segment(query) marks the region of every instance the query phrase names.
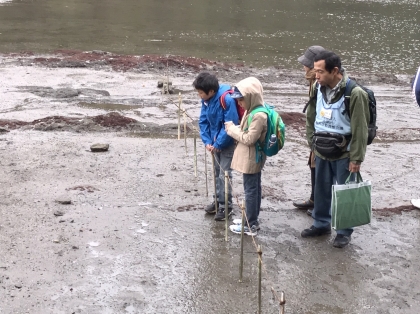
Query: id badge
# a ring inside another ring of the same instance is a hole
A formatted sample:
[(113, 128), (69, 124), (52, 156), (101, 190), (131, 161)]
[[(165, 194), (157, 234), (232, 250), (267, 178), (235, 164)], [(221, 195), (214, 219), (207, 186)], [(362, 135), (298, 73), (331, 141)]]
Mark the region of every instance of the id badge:
[(331, 119), (332, 117), (332, 110), (328, 110), (324, 109), (321, 112), (321, 116), (322, 116), (327, 119)]

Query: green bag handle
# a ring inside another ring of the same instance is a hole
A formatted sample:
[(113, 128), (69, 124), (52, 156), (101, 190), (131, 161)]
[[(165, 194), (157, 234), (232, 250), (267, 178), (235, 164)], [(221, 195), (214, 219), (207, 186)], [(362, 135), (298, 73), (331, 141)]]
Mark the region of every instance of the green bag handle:
[[(363, 181), (363, 180), (361, 176), (360, 172), (357, 172), (356, 179), (357, 179), (356, 183), (364, 182)], [(355, 173), (353, 173), (351, 172), (345, 182), (345, 184), (349, 184), (351, 176)]]

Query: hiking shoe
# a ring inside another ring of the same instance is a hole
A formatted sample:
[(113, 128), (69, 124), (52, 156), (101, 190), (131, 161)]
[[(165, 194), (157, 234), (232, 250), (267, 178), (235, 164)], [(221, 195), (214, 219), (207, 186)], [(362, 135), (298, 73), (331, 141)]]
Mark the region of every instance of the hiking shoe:
[[(236, 219), (232, 219), (234, 220), (232, 221), (233, 225), (241, 225), (242, 223), (242, 219), (240, 218)], [(260, 230), (260, 228), (259, 224), (257, 224), (253, 226), (257, 229), (255, 230)]]
[(312, 212), (313, 210), (312, 209), (308, 209), (306, 213), (308, 214), (306, 215), (312, 216)]
[[(215, 202), (212, 202), (210, 205), (206, 206), (205, 211), (208, 214), (214, 214), (216, 213), (216, 209)], [(219, 204), (218, 204), (219, 206), (221, 205)]]
[[(214, 220), (215, 219), (217, 221), (225, 221), (225, 208), (220, 208), (215, 216)], [(233, 214), (233, 210), (232, 208), (228, 208), (228, 217), (232, 215)]]
[(297, 202), (293, 202), (293, 206), (294, 206), (299, 209), (312, 209), (314, 206), (314, 202), (312, 200), (308, 199), (309, 200)]
[[(249, 228), (246, 226), (244, 226), (244, 234), (246, 234), (252, 236), (256, 236), (258, 232), (257, 232), (259, 229), (259, 227), (254, 225)], [(235, 225), (230, 225), (229, 228), (233, 233), (237, 234), (241, 234), (242, 226), (241, 224), (233, 224)]]
[(348, 245), (351, 239), (351, 236), (346, 236), (341, 234), (337, 234), (337, 235), (334, 240), (333, 245), (334, 247), (339, 248), (343, 248)]
[(310, 237), (322, 236), (323, 235), (331, 234), (331, 227), (319, 228), (317, 228), (313, 226), (312, 226), (308, 229), (304, 229), (301, 233), (301, 235), (303, 238)]

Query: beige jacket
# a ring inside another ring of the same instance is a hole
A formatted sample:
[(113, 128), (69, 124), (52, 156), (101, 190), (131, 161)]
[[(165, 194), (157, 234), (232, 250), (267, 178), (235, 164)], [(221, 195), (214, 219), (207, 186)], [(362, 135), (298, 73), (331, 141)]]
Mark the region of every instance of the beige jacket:
[(263, 97), (263, 89), (259, 80), (253, 77), (249, 77), (239, 82), (236, 86), (244, 97), (246, 112), (241, 122), (240, 126), (232, 125), (227, 129), (227, 134), (237, 141), (237, 145), (235, 149), (231, 165), (231, 168), (242, 173), (251, 174), (257, 173), (261, 171), (264, 165), (266, 157), (263, 153), (262, 159), (258, 164), (256, 161), (256, 142), (258, 141), (263, 142), (267, 131), (267, 116), (265, 113), (259, 112), (254, 115), (249, 126), (248, 125), (248, 119), (249, 115), (253, 109), (264, 104)]

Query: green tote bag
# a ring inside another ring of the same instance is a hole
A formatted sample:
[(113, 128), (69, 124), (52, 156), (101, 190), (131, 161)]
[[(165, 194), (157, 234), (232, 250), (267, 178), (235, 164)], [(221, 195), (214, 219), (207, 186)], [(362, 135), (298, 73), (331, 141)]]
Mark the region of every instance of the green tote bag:
[(349, 182), (352, 173), (351, 172), (344, 185), (332, 185), (332, 211), (331, 224), (333, 229), (338, 230), (354, 227), (370, 223), (372, 210), (371, 203), (371, 181), (363, 181), (359, 171), (356, 176), (357, 177), (356, 181)]

